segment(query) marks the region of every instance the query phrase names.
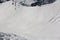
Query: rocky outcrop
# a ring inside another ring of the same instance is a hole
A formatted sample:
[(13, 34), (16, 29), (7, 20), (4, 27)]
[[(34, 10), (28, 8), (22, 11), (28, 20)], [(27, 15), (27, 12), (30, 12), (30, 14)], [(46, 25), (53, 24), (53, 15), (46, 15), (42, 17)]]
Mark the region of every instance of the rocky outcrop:
[(27, 2), (24, 1), (19, 3), (24, 6), (40, 6), (53, 3), (57, 0), (32, 0), (35, 1), (31, 3), (31, 1), (29, 5)]
[(28, 40), (24, 38), (16, 35), (15, 34), (11, 34), (0, 32), (0, 40)]
[(7, 1), (11, 1), (9, 0), (0, 0), (0, 3), (3, 3)]

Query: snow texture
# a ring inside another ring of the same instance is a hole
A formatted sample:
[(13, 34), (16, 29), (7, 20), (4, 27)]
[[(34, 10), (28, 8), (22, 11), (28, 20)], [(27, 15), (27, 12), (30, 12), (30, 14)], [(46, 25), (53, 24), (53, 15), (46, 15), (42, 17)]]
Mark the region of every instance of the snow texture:
[[(16, 6), (14, 1), (14, 5), (12, 5), (13, 1), (4, 2), (3, 4), (0, 4), (0, 32), (2, 32), (6, 33), (4, 32), (9, 33), (15, 33), (19, 35), (20, 36), (25, 37), (29, 40), (60, 40), (60, 0), (56, 0), (55, 2), (51, 4), (47, 4), (42, 6), (38, 6), (30, 7), (23, 6), (19, 4), (19, 1), (17, 1)], [(30, 4), (30, 3), (29, 2), (29, 4)], [(2, 40), (2, 39), (1, 38), (1, 40)]]

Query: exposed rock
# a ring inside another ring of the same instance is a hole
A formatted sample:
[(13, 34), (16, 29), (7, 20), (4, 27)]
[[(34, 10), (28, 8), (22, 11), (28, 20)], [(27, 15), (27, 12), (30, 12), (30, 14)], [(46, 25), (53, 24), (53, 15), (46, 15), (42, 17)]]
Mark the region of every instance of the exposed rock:
[(24, 1), (20, 2), (21, 5), (26, 6), (40, 6), (53, 3), (57, 0), (32, 0), (35, 2), (31, 2), (31, 1), (27, 3), (28, 2)]
[(0, 32), (0, 40), (28, 40), (24, 38), (16, 35), (15, 34), (11, 34)]
[(0, 3), (3, 3), (7, 1), (11, 1), (9, 0), (0, 0)]

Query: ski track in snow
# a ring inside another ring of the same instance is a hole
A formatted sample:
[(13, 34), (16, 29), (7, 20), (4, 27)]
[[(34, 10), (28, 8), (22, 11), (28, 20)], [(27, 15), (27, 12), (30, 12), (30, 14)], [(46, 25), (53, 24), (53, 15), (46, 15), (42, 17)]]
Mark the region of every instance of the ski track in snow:
[[(59, 5), (60, 0), (56, 0), (58, 1), (52, 4), (49, 4), (39, 7), (38, 6), (34, 7), (25, 7), (21, 6), (19, 7), (17, 6), (15, 11), (14, 7), (15, 9), (15, 6), (10, 4), (12, 4), (11, 0), (10, 2), (3, 3), (5, 4), (0, 5), (0, 28), (1, 26), (0, 30), (1, 32), (5, 32), (12, 33), (12, 32), (17, 34), (20, 35), (24, 36), (30, 40), (60, 40), (60, 34), (59, 29), (60, 31), (59, 27), (60, 29), (59, 25), (60, 27), (60, 23), (58, 22), (60, 17), (59, 13), (60, 15), (60, 10), (59, 12), (60, 8), (60, 3)], [(52, 19), (51, 20), (51, 18), (52, 18)], [(56, 21), (55, 22), (55, 20), (56, 20)], [(58, 21), (57, 22), (57, 20), (58, 20)]]

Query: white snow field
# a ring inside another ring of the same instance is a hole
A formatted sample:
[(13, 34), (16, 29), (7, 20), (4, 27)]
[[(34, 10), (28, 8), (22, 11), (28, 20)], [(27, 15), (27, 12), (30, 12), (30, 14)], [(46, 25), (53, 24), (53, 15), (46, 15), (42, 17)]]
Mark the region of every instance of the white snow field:
[(59, 23), (60, 19), (60, 0), (55, 0), (57, 1), (51, 4), (44, 5), (40, 7), (39, 6), (31, 7), (25, 7), (20, 5), (18, 6), (17, 7), (16, 5), (16, 10), (14, 5), (12, 5), (12, 1), (6, 2), (2, 4), (0, 4), (0, 32), (11, 33), (18, 34), (16, 35), (22, 36), (28, 39), (29, 40), (60, 40), (60, 21)]

